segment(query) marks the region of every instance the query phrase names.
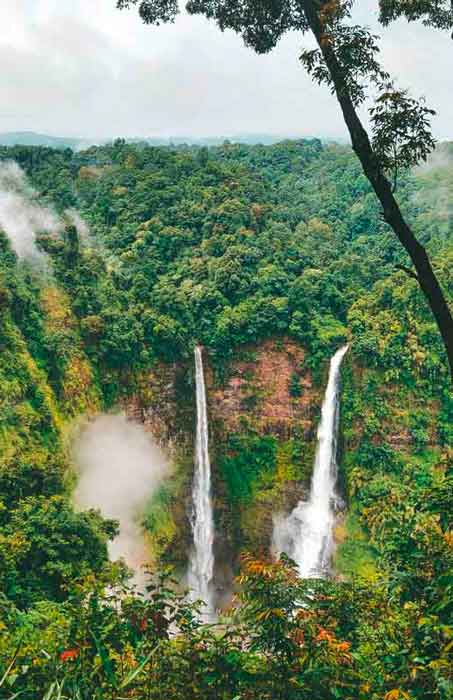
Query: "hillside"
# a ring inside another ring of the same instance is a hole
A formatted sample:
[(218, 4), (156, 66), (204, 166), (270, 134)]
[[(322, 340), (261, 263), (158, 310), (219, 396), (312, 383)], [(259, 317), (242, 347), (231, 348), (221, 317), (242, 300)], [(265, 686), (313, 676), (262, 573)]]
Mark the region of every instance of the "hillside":
[[(5, 667), (6, 698), (56, 697), (59, 687), (71, 698), (188, 698), (318, 698), (448, 700), (452, 687), (449, 666), (452, 542), (449, 518), (452, 493), (453, 400), (442, 343), (416, 282), (401, 269), (408, 261), (383, 221), (373, 195), (349, 148), (312, 139), (261, 145), (154, 147), (120, 141), (80, 151), (22, 146), (0, 148), (0, 336), (0, 661)], [(125, 563), (108, 561), (108, 545), (119, 526), (95, 510), (79, 510), (72, 501), (78, 474), (71, 446), (78, 429), (99, 414), (121, 410), (144, 428), (167, 454), (173, 470), (150, 496), (141, 518), (152, 568), (164, 578), (150, 578), (151, 598), (130, 589)], [(350, 344), (342, 369), (339, 481), (342, 505), (338, 508), (332, 576), (326, 580), (301, 580), (289, 560), (273, 561), (271, 549), (275, 515), (290, 511), (309, 492), (321, 409), (331, 355), (343, 344)], [(216, 560), (214, 582), (223, 616), (219, 628), (204, 626), (181, 593), (192, 545), (191, 510), (196, 416), (193, 348), (203, 346), (209, 421)], [(453, 145), (443, 143), (430, 165), (402, 177), (397, 195), (411, 225), (431, 255), (448, 298), (453, 299)]]

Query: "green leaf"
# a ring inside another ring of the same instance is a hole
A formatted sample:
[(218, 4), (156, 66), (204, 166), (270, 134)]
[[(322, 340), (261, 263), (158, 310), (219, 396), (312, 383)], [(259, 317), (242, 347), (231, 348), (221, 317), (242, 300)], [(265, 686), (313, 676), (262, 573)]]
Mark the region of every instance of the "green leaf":
[(158, 644), (145, 658), (125, 679), (121, 682), (118, 689), (123, 689), (127, 687), (142, 671), (151, 658), (155, 653), (159, 647)]
[(108, 680), (114, 688), (118, 689), (118, 681), (114, 672), (112, 663), (109, 656), (108, 652), (101, 642), (91, 629), (90, 632), (95, 642), (96, 647), (101, 660), (102, 666), (105, 672), (106, 676)]

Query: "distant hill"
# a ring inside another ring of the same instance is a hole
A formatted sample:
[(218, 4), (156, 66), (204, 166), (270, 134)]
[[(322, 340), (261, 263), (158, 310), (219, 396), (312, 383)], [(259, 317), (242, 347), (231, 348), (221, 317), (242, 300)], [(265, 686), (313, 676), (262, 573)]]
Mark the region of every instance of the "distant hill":
[[(205, 137), (182, 136), (158, 137), (141, 137), (124, 139), (130, 143), (145, 143), (153, 146), (179, 146), (185, 144), (189, 145), (210, 146), (220, 145), (227, 141), (234, 143), (270, 145), (291, 138), (298, 138), (294, 136), (264, 134), (238, 134), (231, 136)], [(10, 132), (0, 133), (0, 146), (12, 146), (16, 145), (33, 146), (46, 146), (54, 148), (70, 148), (74, 150), (79, 150), (94, 144), (101, 145), (114, 140), (110, 138), (98, 139), (52, 136), (31, 131)], [(327, 142), (335, 140), (321, 137), (322, 141)], [(337, 139), (340, 143), (343, 139)]]
[(270, 145), (289, 140), (307, 139), (318, 138), (325, 143), (337, 142), (338, 143), (347, 143), (347, 139), (339, 138), (334, 138), (312, 135), (299, 135), (255, 133), (245, 133), (244, 134), (224, 135), (207, 137), (187, 136), (152, 137), (130, 138), (124, 139), (130, 143), (145, 143), (156, 146), (180, 146), (184, 145), (207, 146), (218, 146), (224, 144), (225, 142), (248, 145)]
[(30, 146), (46, 146), (56, 148), (78, 148), (86, 141), (76, 138), (57, 137), (38, 133), (30, 131), (20, 131), (18, 132), (12, 132), (0, 133), (0, 145), (5, 146), (23, 145)]

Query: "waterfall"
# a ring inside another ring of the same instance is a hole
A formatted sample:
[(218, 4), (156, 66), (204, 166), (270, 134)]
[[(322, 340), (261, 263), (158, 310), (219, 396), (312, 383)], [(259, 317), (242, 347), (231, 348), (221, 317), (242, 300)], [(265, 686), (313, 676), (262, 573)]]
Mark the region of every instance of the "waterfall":
[(331, 360), (328, 382), (322, 407), (321, 418), (317, 435), (318, 440), (310, 493), (308, 501), (300, 501), (288, 517), (276, 520), (274, 530), (274, 550), (279, 553), (283, 551), (295, 561), (301, 578), (320, 577), (328, 573), (334, 545), (333, 536), (333, 528), (335, 520), (335, 502), (338, 498), (336, 494), (337, 462), (336, 456), (339, 419), (339, 401), (340, 365), (349, 346), (344, 346), (335, 353)]
[(193, 534), (194, 546), (189, 568), (188, 581), (194, 600), (201, 599), (205, 604), (204, 618), (209, 619), (214, 614), (211, 585), (213, 576), (214, 560), (213, 548), (214, 534), (214, 526), (211, 495), (211, 472), (208, 439), (208, 423), (206, 393), (203, 368), (202, 351), (198, 345), (195, 350), (197, 424), (195, 458), (195, 471), (192, 491), (193, 509), (191, 520)]

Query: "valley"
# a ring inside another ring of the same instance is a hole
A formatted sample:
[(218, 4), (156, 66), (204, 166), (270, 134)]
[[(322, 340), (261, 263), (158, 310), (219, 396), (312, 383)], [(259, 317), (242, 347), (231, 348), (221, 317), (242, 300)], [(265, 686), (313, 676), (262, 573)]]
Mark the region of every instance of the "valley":
[[(5, 697), (54, 697), (59, 687), (69, 698), (195, 698), (292, 699), (318, 698), (447, 700), (451, 683), (448, 659), (451, 603), (451, 516), (453, 445), (453, 398), (444, 348), (417, 284), (403, 269), (406, 257), (386, 228), (369, 186), (348, 147), (312, 139), (265, 145), (180, 146), (157, 147), (121, 141), (77, 151), (28, 146), (0, 147), (0, 585), (0, 661), (18, 666)], [(430, 252), (448, 299), (453, 297), (452, 209), (453, 175), (452, 144), (444, 143), (427, 167), (405, 173), (398, 190), (400, 205)]]

